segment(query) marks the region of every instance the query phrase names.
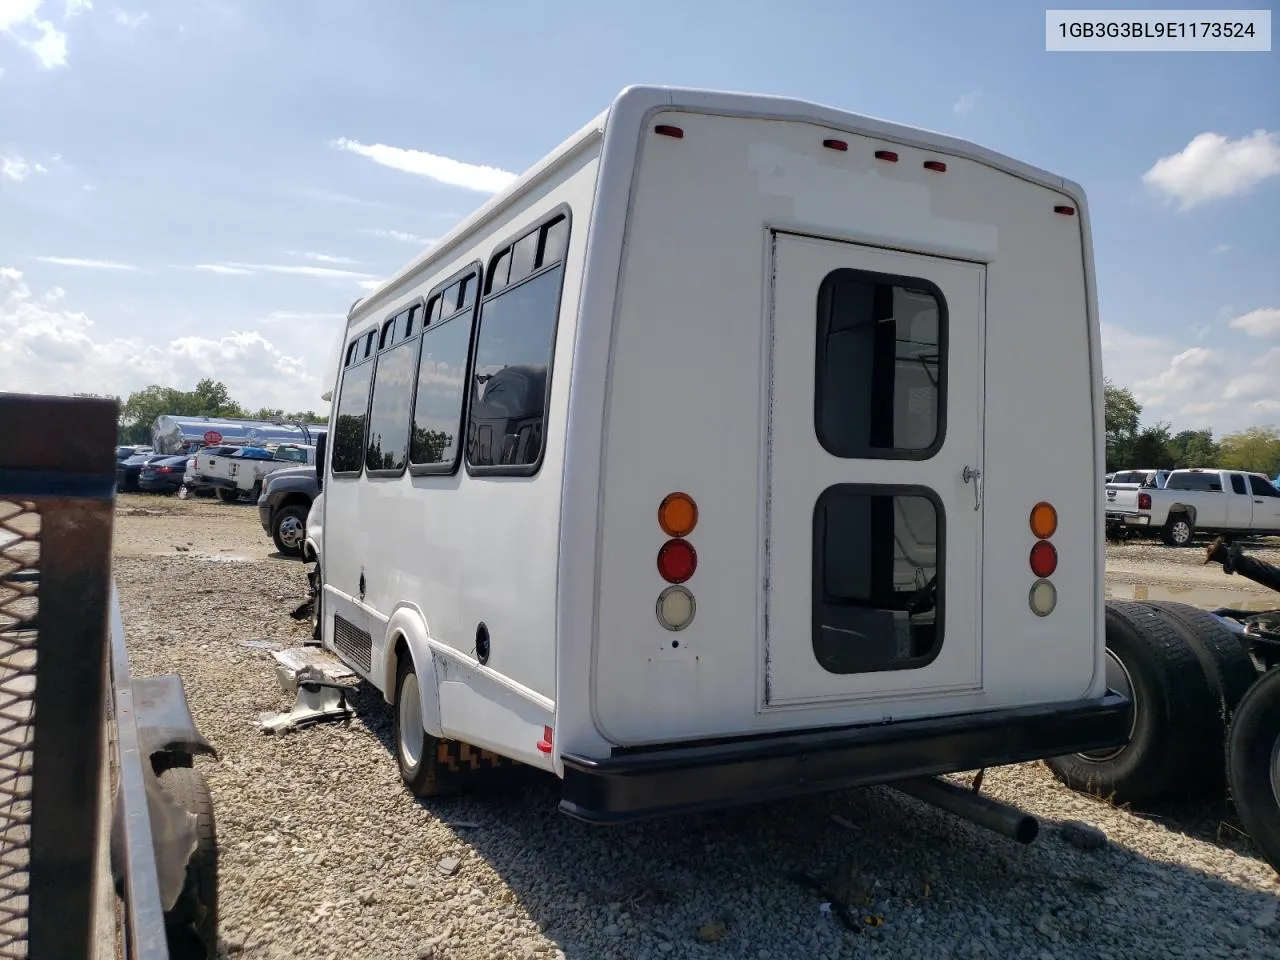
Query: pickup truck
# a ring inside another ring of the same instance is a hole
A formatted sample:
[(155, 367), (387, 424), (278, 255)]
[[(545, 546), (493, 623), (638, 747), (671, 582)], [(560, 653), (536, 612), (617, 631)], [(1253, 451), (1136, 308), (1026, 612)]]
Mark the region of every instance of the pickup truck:
[(1134, 484), (1108, 484), (1106, 488), (1106, 527), (1109, 536), (1118, 537), (1134, 533), (1159, 534), (1168, 546), (1189, 546), (1197, 534), (1280, 535), (1280, 491), (1263, 475), (1240, 471), (1193, 468), (1176, 470), (1170, 473), (1163, 488), (1149, 488)]
[(248, 494), (255, 502), (260, 494), (265, 477), (274, 471), (292, 466), (315, 464), (315, 447), (301, 444), (280, 444), (268, 447), (243, 447), (225, 456), (198, 456), (196, 467), (196, 483), (216, 489), (218, 497), (225, 502), (233, 502)]
[(1172, 471), (1154, 468), (1138, 468), (1118, 471), (1108, 477), (1107, 484), (1112, 485), (1135, 484), (1144, 487), (1151, 487), (1162, 488), (1166, 485), (1168, 477)]
[(261, 524), (282, 555), (311, 560), (316, 558), (307, 555), (306, 534), (307, 517), (319, 491), (315, 467), (300, 466), (278, 470), (270, 474), (262, 485), (262, 493), (257, 500)]

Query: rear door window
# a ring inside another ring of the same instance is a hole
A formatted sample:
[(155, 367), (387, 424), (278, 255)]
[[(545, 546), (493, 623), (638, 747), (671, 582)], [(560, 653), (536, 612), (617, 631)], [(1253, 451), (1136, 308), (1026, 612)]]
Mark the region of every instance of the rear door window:
[(814, 424), (820, 443), (830, 453), (841, 458), (928, 458), (941, 446), (944, 432), (947, 308), (941, 290), (927, 281), (844, 268), (830, 272), (819, 288)]

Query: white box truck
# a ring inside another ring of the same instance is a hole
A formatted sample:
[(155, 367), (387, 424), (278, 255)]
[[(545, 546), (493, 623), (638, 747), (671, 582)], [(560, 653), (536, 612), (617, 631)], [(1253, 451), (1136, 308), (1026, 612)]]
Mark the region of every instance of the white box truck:
[(1129, 735), (1129, 701), (1105, 683), (1102, 382), (1087, 210), (1079, 185), (966, 142), (797, 100), (672, 88), (635, 87), (350, 311), (340, 351), (318, 511), (321, 642), (380, 690), (393, 707), (401, 777), (418, 795), (447, 791), (516, 760), (563, 778), (562, 811), (593, 822), (615, 822), (1116, 747)]

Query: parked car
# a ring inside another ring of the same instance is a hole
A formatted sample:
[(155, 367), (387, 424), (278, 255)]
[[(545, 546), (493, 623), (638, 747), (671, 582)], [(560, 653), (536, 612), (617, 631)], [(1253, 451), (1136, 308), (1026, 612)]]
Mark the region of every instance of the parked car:
[(183, 478), (182, 486), (189, 494), (213, 496), (215, 487), (200, 479), (199, 472), (201, 457), (207, 463), (211, 463), (213, 457), (228, 455), (241, 448), (237, 445), (229, 444), (207, 446), (193, 450), (187, 456), (186, 468)]
[(120, 445), (116, 447), (115, 458), (117, 462), (123, 461), (134, 455), (154, 453), (153, 447), (145, 445)]
[(152, 459), (142, 465), (138, 480), (139, 489), (146, 492), (161, 493), (175, 493), (181, 486), (187, 458), (180, 456), (163, 456), (158, 459)]
[(1280, 491), (1263, 475), (1237, 471), (1192, 468), (1172, 471), (1163, 488), (1142, 488), (1135, 484), (1109, 484), (1106, 489), (1106, 522), (1108, 535), (1123, 536), (1130, 532), (1159, 533), (1168, 545), (1189, 546), (1197, 533), (1264, 535), (1280, 535)]
[(217, 495), (225, 502), (234, 502), (247, 495), (256, 502), (261, 493), (264, 479), (270, 474), (296, 464), (315, 464), (315, 447), (301, 444), (280, 444), (266, 447), (245, 447), (223, 456), (210, 457), (200, 456), (197, 468), (197, 481), (216, 487)]
[(263, 529), (273, 540), (280, 553), (289, 556), (304, 558), (307, 516), (319, 492), (315, 466), (281, 468), (267, 476), (257, 503)]
[(146, 453), (134, 455), (116, 464), (116, 488), (118, 492), (130, 492), (139, 490), (139, 481), (141, 469), (144, 465), (153, 461), (168, 458), (165, 454)]

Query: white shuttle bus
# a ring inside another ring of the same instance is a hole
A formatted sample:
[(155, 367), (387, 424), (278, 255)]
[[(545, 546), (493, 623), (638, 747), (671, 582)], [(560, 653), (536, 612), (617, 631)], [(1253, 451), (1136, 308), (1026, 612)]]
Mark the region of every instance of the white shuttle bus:
[(593, 822), (615, 822), (1110, 748), (1127, 740), (1130, 699), (1108, 688), (1104, 659), (1101, 366), (1086, 201), (1079, 185), (965, 142), (793, 99), (631, 86), (597, 117), (348, 313), (318, 506), (320, 639), (394, 704), (398, 762), (406, 785), (418, 796), (451, 791), (516, 760), (562, 778), (562, 811)]

